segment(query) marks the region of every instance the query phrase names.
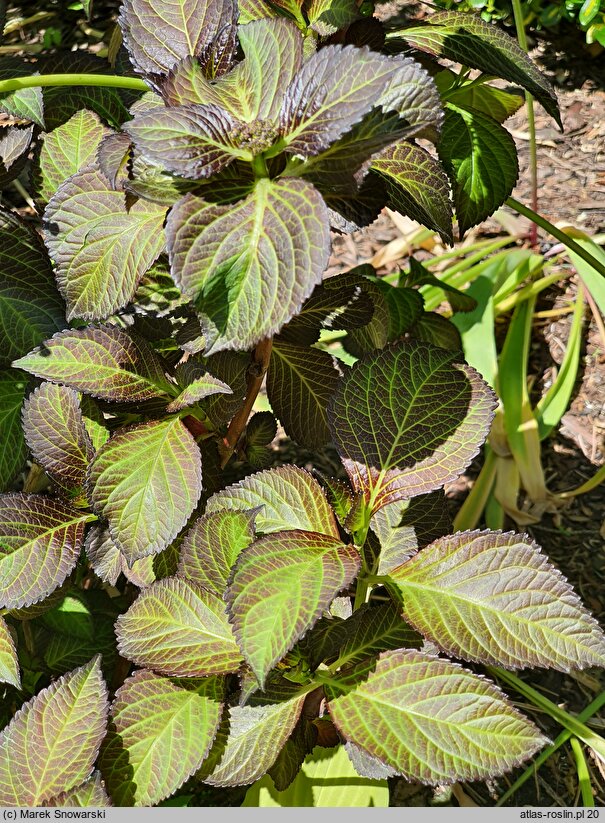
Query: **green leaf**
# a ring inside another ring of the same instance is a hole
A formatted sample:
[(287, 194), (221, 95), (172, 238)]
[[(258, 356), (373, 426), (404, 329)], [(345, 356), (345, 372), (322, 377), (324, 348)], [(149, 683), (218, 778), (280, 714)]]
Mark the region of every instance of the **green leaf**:
[(0, 682), (8, 683), (17, 689), (21, 689), (21, 680), (19, 670), (19, 663), (16, 649), (14, 641), (8, 626), (2, 617), (0, 617)]
[(356, 549), (326, 535), (298, 530), (279, 532), (262, 537), (239, 555), (227, 596), (230, 615), (239, 646), (262, 687), (269, 671), (315, 623), (337, 594), (354, 580), (360, 568), (360, 558)]
[(103, 174), (93, 166), (88, 166), (65, 181), (50, 200), (44, 214), (44, 239), (50, 254), (56, 265), (56, 277), (59, 288), (68, 305), (68, 318), (102, 319), (116, 312), (130, 301), (143, 275), (164, 249), (164, 239), (162, 229), (166, 208), (141, 199), (127, 208), (125, 193), (112, 190)]
[(545, 75), (537, 68), (517, 42), (498, 27), (485, 22), (477, 15), (460, 13), (452, 11), (445, 11), (432, 14), (420, 24), (401, 30), (396, 33), (414, 47), (482, 71), (489, 75), (496, 75), (511, 82), (519, 84), (533, 95), (561, 127), (561, 122), (555, 92)]
[(105, 136), (112, 133), (101, 122), (95, 113), (83, 109), (74, 114), (65, 124), (44, 135), (42, 145), (35, 163), (35, 180), (38, 197), (44, 204), (48, 201), (66, 179), (95, 160), (98, 147)]
[[(244, 352), (224, 351), (206, 358), (199, 355), (191, 357), (185, 362), (178, 365), (175, 372), (179, 384), (185, 388), (185, 397), (188, 393), (186, 387), (190, 385), (195, 386), (197, 380), (205, 379), (207, 374), (231, 388), (231, 393), (219, 393), (208, 395), (199, 402), (200, 407), (213, 425), (218, 428), (233, 417), (244, 399), (247, 388), (247, 374), (251, 361), (250, 356)], [(183, 349), (187, 350), (187, 346), (183, 345)]]
[(107, 518), (112, 539), (130, 564), (139, 558), (159, 552), (171, 542), (186, 523), (194, 508), (201, 493), (201, 455), (195, 440), (179, 418), (169, 418), (161, 421), (151, 421), (120, 430), (100, 449), (91, 466), (89, 477), (89, 485), (92, 504), (97, 512)]
[(204, 776), (203, 781), (212, 785), (225, 787), (249, 784), (258, 779), (272, 766), (298, 721), (306, 695), (281, 702), (267, 702), (262, 705), (234, 706), (229, 709), (228, 722), (228, 734), (225, 741), (221, 741), (222, 754), (218, 764), (208, 776)]
[(439, 156), (452, 182), (455, 208), (461, 236), (468, 228), (486, 219), (507, 199), (516, 184), (518, 173), (518, 160), (514, 141), (508, 132), (493, 119), (477, 111), (471, 111), (447, 103), (446, 115), (438, 147)]
[(454, 86), (459, 80), (458, 75), (447, 69), (440, 72), (433, 78), (442, 96), (448, 101), (461, 108), (475, 110), (487, 115), (501, 123), (517, 112), (525, 104), (524, 96), (520, 93), (511, 93), (502, 89), (486, 84), (475, 85), (471, 83)]
[(26, 379), (23, 374), (15, 370), (0, 370), (0, 491), (9, 487), (18, 471), (23, 467), (27, 456), (27, 449), (21, 424), (21, 410), (26, 388)]
[(231, 348), (245, 349), (278, 331), (299, 309), (321, 278), (328, 261), (329, 237), (326, 207), (321, 197), (309, 183), (295, 179), (261, 179), (247, 198), (231, 206), (212, 205), (193, 195), (187, 195), (170, 211), (166, 231), (173, 278), (182, 291), (193, 301), (199, 314), (208, 352)]
[(227, 384), (208, 373), (202, 376), (193, 380), (166, 408), (166, 412), (175, 412), (187, 407), (195, 404), (207, 397), (218, 394), (233, 394), (232, 390)]
[(76, 564), (82, 546), (84, 529), (90, 515), (76, 511), (61, 501), (38, 495), (14, 493), (0, 496), (0, 607), (12, 609), (30, 605), (46, 597), (63, 582)]
[(424, 149), (410, 142), (401, 141), (383, 151), (371, 161), (371, 169), (382, 177), (386, 184), (390, 207), (399, 212), (438, 232), (446, 243), (453, 244), (452, 223), (452, 211), (449, 196), (450, 192), (448, 179), (438, 162)]
[(206, 508), (206, 514), (225, 509), (244, 512), (258, 509), (255, 521), (255, 527), (258, 532), (265, 534), (290, 529), (316, 532), (338, 538), (339, 533), (335, 518), (321, 486), (306, 470), (293, 466), (284, 466), (256, 473), (233, 485), (229, 486), (213, 495), (208, 501)]
[(317, 746), (306, 759), (301, 771), (289, 788), (278, 792), (272, 780), (268, 775), (248, 789), (243, 806), (266, 807), (274, 806), (287, 807), (389, 807), (389, 790), (386, 780), (372, 780), (361, 778), (354, 768), (343, 745), (335, 749), (328, 749)]
[(281, 339), (276, 339), (273, 345), (267, 379), (267, 395), (272, 408), (290, 437), (309, 448), (318, 448), (329, 442), (331, 435), (328, 427), (326, 407), (335, 390), (340, 374), (332, 357), (327, 353), (318, 349), (293, 344)]
[(358, 18), (360, 14), (358, 6), (355, 0), (311, 0), (307, 11), (310, 27), (322, 37), (330, 36), (341, 29), (345, 29)]
[[(387, 333), (387, 341), (392, 342), (400, 338), (405, 334), (411, 331), (424, 316), (422, 296), (415, 290), (399, 286), (393, 286), (380, 278), (374, 278), (373, 282), (383, 296), (388, 310), (389, 318)], [(379, 334), (370, 327), (367, 331), (377, 339)], [(371, 327), (377, 325), (379, 317), (372, 321)]]
[(92, 654), (98, 653), (102, 654), (103, 670), (110, 674), (116, 661), (117, 653), (112, 619), (105, 616), (95, 615), (96, 630), (94, 638), (89, 639), (72, 634), (54, 633), (44, 638), (44, 646), (43, 659), (48, 670), (54, 674), (62, 674), (76, 667), (84, 664)]
[(102, 748), (99, 764), (113, 800), (118, 806), (152, 806), (175, 792), (199, 767), (210, 749), (221, 718), (224, 686), (218, 678), (210, 678), (199, 681), (172, 681), (145, 670), (137, 672), (120, 687), (112, 704), (110, 732)]
[[(33, 87), (18, 90), (0, 95), (0, 110), (17, 118), (31, 121), (44, 130), (44, 107), (42, 93), (42, 89), (38, 87)], [(32, 65), (18, 58), (5, 57), (0, 60), (0, 81), (35, 74)]]
[(463, 312), (471, 312), (476, 309), (478, 304), (476, 299), (467, 291), (462, 291), (434, 275), (433, 273), (413, 257), (410, 257), (410, 271), (406, 278), (406, 285), (409, 287), (419, 287), (427, 285), (442, 290), (454, 313)]
[(333, 438), (355, 490), (363, 493), (368, 508), (374, 512), (391, 502), (407, 499), (432, 491), (457, 477), (476, 455), (489, 430), (495, 405), (495, 395), (472, 368), (460, 362), (458, 354), (411, 341), (404, 341), (358, 362), (342, 379), (327, 411)]
[(171, 388), (165, 377), (162, 363), (147, 342), (115, 326), (91, 326), (81, 330), (70, 330), (56, 334), (41, 346), (18, 360), (13, 365), (43, 379), (60, 383), (102, 399), (118, 402), (137, 402), (165, 396), (166, 391)]
[(47, 807), (111, 807), (112, 803), (103, 786), (100, 772), (95, 770), (90, 778), (82, 784), (67, 792), (62, 792), (56, 796), (44, 802), (43, 805)]
[(605, 638), (597, 623), (586, 611), (568, 583), (540, 552), (539, 547), (526, 537), (510, 533), (470, 531), (439, 539), (390, 574), (404, 600), (404, 615), (420, 632), (455, 657), (509, 667), (542, 666), (568, 671), (572, 668), (605, 665)]
[(142, 592), (127, 612), (119, 617), (116, 624), (116, 633), (121, 654), (135, 663), (163, 674), (186, 677), (202, 677), (212, 674), (222, 674), (236, 671), (243, 658), (235, 641), (222, 600), (215, 594), (202, 588), (195, 583), (174, 577), (154, 583)]
[(63, 303), (56, 289), (49, 259), (37, 234), (16, 215), (0, 209), (0, 366), (6, 366), (15, 358), (25, 354), (44, 339), (65, 326), (65, 312)]
[(460, 334), (457, 327), (452, 323), (450, 319), (435, 312), (425, 312), (418, 320), (410, 331), (410, 336), (417, 340), (422, 341), (447, 350), (462, 350), (462, 342)]
[(23, 409), (23, 427), (26, 440), (34, 458), (53, 478), (57, 483), (68, 491), (73, 498), (81, 495), (86, 476), (87, 466), (95, 453), (84, 423), (78, 394), (72, 389), (50, 383), (43, 383), (25, 401)]
[(186, 534), (182, 544), (178, 572), (181, 577), (189, 579), (222, 597), (235, 562), (240, 553), (254, 541), (254, 522), (257, 512), (215, 511), (200, 517)]
[(409, 779), (435, 784), (484, 779), (511, 769), (528, 758), (546, 744), (547, 740), (532, 723), (515, 710), (494, 685), (453, 663), (415, 651), (400, 650), (387, 652), (364, 667), (367, 678), (360, 683), (351, 682), (352, 690), (339, 696), (333, 686), (326, 686), (331, 719), (344, 737)]
[(105, 729), (108, 705), (106, 688), (100, 670), (100, 659), (97, 655), (89, 664), (58, 679), (23, 706), (0, 735), (0, 803), (4, 806), (37, 806), (62, 792), (66, 792), (78, 786), (90, 776)]
[(276, 760), (269, 770), (268, 773), (278, 790), (285, 790), (297, 776), (307, 755), (311, 753), (318, 739), (318, 728), (303, 715), (299, 720), (294, 730), (282, 748)]
[(125, 45), (134, 64), (141, 74), (164, 74), (180, 59), (189, 56), (200, 56), (225, 26), (232, 22), (234, 15), (234, 8), (230, 0), (212, 0), (206, 3), (199, 3), (195, 0), (179, 0), (168, 5), (162, 0), (125, 0), (121, 8), (119, 20)]
[(33, 126), (25, 126), (15, 125), (2, 128), (0, 140), (0, 187), (5, 188), (7, 184), (19, 177), (25, 166), (28, 159), (29, 150), (34, 130)]

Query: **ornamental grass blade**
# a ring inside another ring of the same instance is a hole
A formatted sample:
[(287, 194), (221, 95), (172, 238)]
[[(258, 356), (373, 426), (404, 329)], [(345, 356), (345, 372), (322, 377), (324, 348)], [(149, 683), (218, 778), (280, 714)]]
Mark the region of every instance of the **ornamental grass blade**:
[(317, 621), (338, 593), (354, 580), (360, 568), (360, 556), (356, 549), (326, 535), (297, 530), (274, 533), (261, 538), (240, 554), (226, 595), (230, 616), (240, 648), (262, 687), (270, 670)]
[(27, 379), (23, 373), (12, 369), (0, 370), (0, 492), (9, 487), (18, 471), (24, 466), (27, 456), (27, 449), (21, 424), (21, 410), (25, 394)]
[(90, 776), (105, 730), (108, 709), (107, 690), (100, 671), (100, 657), (98, 655), (86, 665), (61, 677), (26, 703), (0, 735), (0, 803), (4, 806), (37, 806), (63, 792), (67, 792), (83, 783)]
[(548, 742), (535, 726), (514, 708), (495, 685), (456, 664), (416, 651), (399, 650), (387, 652), (342, 682), (341, 692), (330, 684), (326, 688), (330, 717), (342, 735), (368, 754), (391, 767), (406, 778), (433, 785), (468, 780), (480, 780), (510, 770), (531, 756)]
[(81, 495), (86, 476), (87, 467), (94, 454), (93, 446), (86, 429), (77, 392), (70, 388), (45, 382), (29, 395), (23, 407), (23, 427), (26, 440), (33, 457), (53, 478), (58, 484), (69, 491), (71, 496)]
[(4, 619), (0, 616), (0, 682), (7, 683), (21, 690), (21, 680), (19, 670), (19, 665), (16, 648), (10, 631)]
[(115, 402), (139, 402), (165, 396), (172, 389), (166, 379), (161, 361), (147, 342), (115, 326), (90, 326), (81, 330), (69, 330), (56, 334), (42, 345), (13, 363), (14, 367), (22, 369), (42, 379), (63, 384), (98, 398)]
[(343, 377), (328, 408), (328, 417), (333, 438), (355, 490), (363, 494), (368, 508), (373, 512), (394, 501), (408, 499), (436, 489), (458, 476), (476, 455), (489, 430), (495, 405), (495, 395), (474, 369), (461, 362), (460, 354), (413, 341), (404, 341), (361, 359)]
[(588, 613), (563, 576), (550, 564), (537, 545), (527, 537), (511, 533), (471, 531), (440, 538), (389, 574), (404, 600), (403, 612), (407, 620), (427, 638), (455, 657), (508, 667), (542, 666), (567, 671), (571, 669), (605, 665), (605, 638), (596, 621)]
[(179, 418), (169, 418), (161, 421), (150, 421), (117, 431), (98, 452), (90, 468), (88, 482), (92, 504), (96, 511), (108, 520), (111, 537), (130, 565), (135, 560), (158, 552), (165, 548), (185, 525), (201, 494), (201, 454), (195, 440)]
[(95, 770), (90, 778), (79, 786), (66, 792), (62, 792), (58, 795), (44, 802), (42, 805), (46, 807), (110, 807), (113, 805), (103, 786), (102, 780), (100, 772)]
[(99, 764), (113, 801), (120, 806), (153, 806), (172, 794), (198, 769), (211, 747), (222, 716), (224, 685), (222, 679), (212, 677), (202, 680), (174, 681), (145, 670), (134, 673), (119, 689), (111, 708), (110, 730), (101, 750)]
[(235, 562), (240, 553), (254, 541), (254, 522), (257, 514), (257, 510), (247, 511), (218, 511), (207, 513), (197, 520), (185, 536), (182, 544), (178, 572), (180, 576), (192, 581), (222, 597)]
[(299, 309), (321, 279), (328, 260), (330, 246), (327, 211), (324, 201), (312, 185), (303, 180), (284, 178), (277, 181), (258, 180), (251, 195), (231, 206), (214, 205), (190, 194), (181, 199), (170, 212), (166, 229), (172, 276), (185, 295), (192, 300), (199, 315), (208, 353), (232, 348), (245, 349), (278, 331)]
[(212, 674), (223, 674), (236, 671), (243, 660), (226, 615), (224, 602), (214, 594), (193, 583), (176, 577), (156, 582), (142, 592), (127, 612), (119, 617), (116, 624), (116, 633), (121, 654), (137, 664), (166, 675), (186, 677), (202, 677)]
[(310, 473), (295, 466), (283, 466), (253, 474), (236, 484), (229, 486), (213, 495), (208, 501), (206, 508), (206, 514), (226, 509), (233, 511), (244, 511), (257, 510), (255, 526), (259, 532), (265, 534), (290, 529), (296, 529), (328, 535), (339, 539), (339, 532), (334, 514), (328, 503), (323, 489)]
[(124, 306), (131, 300), (142, 277), (164, 249), (163, 225), (166, 207), (146, 200), (139, 200), (127, 207), (125, 192), (113, 190), (104, 176), (95, 166), (88, 166), (64, 181), (48, 204), (44, 214), (44, 239), (50, 255), (55, 262), (57, 284), (68, 306), (68, 319), (104, 319)]
[(61, 585), (76, 564), (82, 547), (85, 525), (91, 515), (77, 511), (61, 501), (39, 495), (13, 493), (0, 496), (0, 608), (12, 609), (30, 605), (46, 597)]

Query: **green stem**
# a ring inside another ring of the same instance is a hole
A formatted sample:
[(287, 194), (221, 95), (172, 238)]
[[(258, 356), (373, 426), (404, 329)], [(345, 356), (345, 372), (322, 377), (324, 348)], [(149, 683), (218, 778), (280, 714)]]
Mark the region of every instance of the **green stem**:
[(511, 197), (509, 197), (506, 202), (509, 207), (518, 213), (530, 219), (544, 230), (557, 239), (580, 257), (600, 274), (605, 277), (605, 265), (596, 258), (577, 243), (563, 231), (559, 229), (538, 213)]
[(582, 746), (577, 738), (571, 737), (570, 743), (576, 762), (576, 767), (583, 805), (585, 807), (594, 807), (594, 797), (592, 791), (590, 775)]
[(26, 88), (37, 87), (90, 86), (120, 88), (144, 91), (149, 91), (149, 86), (140, 78), (127, 77), (114, 75), (92, 74), (52, 74), (48, 75), (35, 75), (8, 79), (0, 81), (0, 95)]
[(253, 157), (252, 162), (252, 166), (254, 174), (256, 179), (268, 178), (269, 174), (265, 156), (260, 154)]

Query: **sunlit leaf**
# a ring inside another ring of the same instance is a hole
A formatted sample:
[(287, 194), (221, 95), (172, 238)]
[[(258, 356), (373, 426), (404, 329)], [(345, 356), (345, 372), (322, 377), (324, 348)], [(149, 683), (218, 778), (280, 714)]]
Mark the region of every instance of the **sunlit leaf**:
[(486, 84), (475, 85), (471, 82), (467, 84), (458, 85), (459, 81), (458, 75), (446, 68), (433, 77), (441, 94), (450, 102), (459, 107), (479, 111), (502, 123), (516, 112), (523, 106), (525, 101), (522, 93), (514, 93)]
[(398, 650), (384, 653), (376, 662), (365, 665), (366, 679), (356, 683), (352, 678), (347, 687), (352, 689), (341, 695), (331, 686), (326, 686), (331, 719), (344, 737), (406, 777), (432, 784), (451, 783), (462, 780), (479, 780), (509, 770), (530, 757), (548, 741), (537, 728), (506, 701), (503, 694), (493, 684), (453, 663), (415, 651)]
[(23, 373), (13, 370), (0, 370), (0, 492), (10, 485), (18, 471), (23, 467), (27, 456), (27, 449), (21, 425), (21, 410), (26, 388), (26, 379)]
[(220, 680), (213, 678), (197, 681), (172, 681), (148, 671), (138, 671), (119, 688), (111, 708), (110, 730), (102, 749), (99, 763), (109, 791), (116, 804), (122, 806), (152, 806), (175, 792), (199, 767), (212, 744), (222, 714), (223, 687)]
[[(16, 117), (31, 121), (40, 127), (44, 129), (44, 109), (42, 93), (42, 89), (37, 87), (18, 89), (18, 90), (0, 95), (0, 110)], [(20, 59), (11, 57), (3, 57), (0, 61), (0, 81), (25, 76), (30, 76), (34, 73), (32, 65)]]
[(151, 421), (120, 430), (99, 450), (90, 469), (89, 484), (91, 498), (94, 508), (108, 520), (111, 538), (130, 563), (138, 558), (161, 551), (173, 540), (186, 523), (194, 508), (201, 492), (201, 455), (195, 440), (179, 418), (170, 418), (160, 421)]
[(174, 412), (195, 404), (207, 397), (218, 394), (233, 394), (232, 390), (227, 384), (208, 373), (202, 376), (193, 380), (165, 409), (169, 412)]
[(19, 177), (27, 162), (31, 142), (34, 130), (33, 126), (23, 126), (15, 125), (3, 128), (0, 134), (0, 187), (5, 188), (7, 184)]
[(354, 580), (360, 568), (360, 558), (356, 549), (326, 535), (297, 530), (279, 532), (262, 537), (239, 555), (227, 596), (227, 600), (235, 634), (244, 655), (262, 687), (269, 671), (315, 623), (337, 594)]
[(43, 805), (49, 807), (109, 807), (113, 805), (103, 786), (100, 772), (95, 770), (90, 778), (80, 785), (69, 791), (63, 792), (56, 796), (44, 802)]
[(404, 600), (404, 615), (420, 632), (455, 657), (511, 667), (542, 666), (564, 670), (605, 665), (605, 637), (597, 623), (583, 607), (569, 584), (540, 551), (537, 545), (524, 536), (508, 533), (470, 531), (439, 539), (390, 574)]
[(312, 0), (307, 11), (311, 28), (323, 37), (331, 35), (341, 29), (345, 29), (359, 17), (359, 8), (355, 0)]
[(85, 666), (61, 677), (23, 706), (0, 735), (0, 803), (4, 806), (36, 806), (83, 783), (91, 774), (100, 744), (104, 735), (108, 709), (107, 692), (100, 670), (100, 661), (98, 657)]
[(7, 683), (19, 689), (21, 688), (21, 680), (19, 670), (19, 665), (16, 648), (10, 631), (4, 619), (0, 616), (0, 682)]
[(239, 668), (242, 658), (226, 615), (224, 603), (218, 596), (189, 581), (172, 578), (156, 582), (142, 592), (127, 612), (118, 618), (116, 630), (121, 655), (140, 665), (168, 675), (192, 677), (233, 672)]

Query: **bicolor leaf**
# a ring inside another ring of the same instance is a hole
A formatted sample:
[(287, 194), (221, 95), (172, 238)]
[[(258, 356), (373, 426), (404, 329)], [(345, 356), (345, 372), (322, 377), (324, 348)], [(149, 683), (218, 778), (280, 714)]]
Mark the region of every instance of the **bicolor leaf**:
[(207, 397), (218, 394), (233, 394), (232, 390), (227, 384), (207, 372), (202, 376), (194, 379), (175, 399), (171, 401), (165, 409), (169, 412), (175, 412), (187, 407), (195, 404)]
[(44, 802), (43, 805), (49, 807), (109, 807), (113, 805), (103, 786), (100, 772), (95, 770), (90, 778), (80, 785), (66, 792), (62, 792), (56, 796)]
[[(44, 107), (42, 89), (38, 87), (31, 87), (17, 90), (0, 95), (0, 110), (12, 115), (17, 118), (31, 121), (41, 128), (45, 128), (44, 115)], [(10, 79), (19, 77), (32, 75), (32, 65), (24, 60), (11, 57), (4, 57), (0, 62), (0, 80)]]
[(21, 689), (21, 680), (19, 670), (19, 663), (15, 644), (9, 628), (4, 619), (0, 616), (0, 682), (7, 683), (18, 689)]
[(27, 455), (27, 449), (21, 424), (21, 410), (25, 394), (27, 380), (21, 371), (10, 370), (0, 370), (0, 491), (6, 489), (12, 482), (15, 476), (25, 463)]

